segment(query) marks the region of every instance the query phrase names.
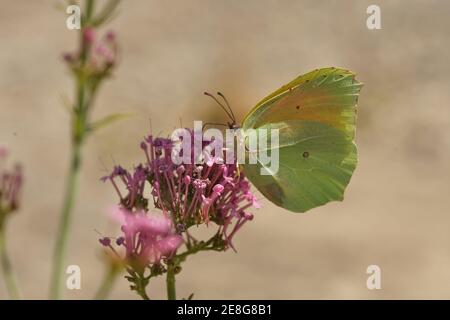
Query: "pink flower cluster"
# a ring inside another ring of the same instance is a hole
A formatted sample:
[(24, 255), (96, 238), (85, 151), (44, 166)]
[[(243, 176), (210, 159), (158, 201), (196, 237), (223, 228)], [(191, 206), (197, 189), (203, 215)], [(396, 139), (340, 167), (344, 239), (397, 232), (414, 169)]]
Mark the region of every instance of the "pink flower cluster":
[(87, 72), (96, 75), (105, 75), (117, 63), (118, 49), (115, 32), (109, 31), (102, 37), (98, 39), (95, 29), (90, 27), (88, 27), (82, 30), (81, 48), (80, 52), (64, 54), (64, 60), (75, 70), (85, 66)]
[[(119, 166), (115, 167), (112, 173), (101, 179), (112, 183), (120, 199), (120, 205), (130, 211), (147, 211), (150, 201), (157, 208), (169, 213), (179, 235), (185, 233), (188, 239), (190, 237), (188, 229), (195, 225), (205, 224), (209, 226), (213, 223), (218, 226), (217, 234), (223, 243), (224, 249), (233, 248), (232, 239), (245, 223), (253, 219), (253, 214), (247, 211), (251, 208), (260, 208), (259, 204), (250, 189), (250, 184), (244, 173), (239, 171), (237, 164), (221, 164), (214, 161), (208, 161), (204, 164), (175, 164), (172, 160), (173, 142), (169, 139), (149, 135), (141, 144), (141, 148), (144, 152), (146, 157), (146, 163), (137, 166), (130, 172)], [(222, 156), (211, 154), (212, 158), (218, 158)], [(192, 142), (194, 143), (195, 136), (192, 132)]]
[[(183, 242), (181, 235), (175, 234), (171, 219), (165, 214), (150, 214), (140, 210), (135, 212), (131, 212), (122, 208), (118, 208), (114, 211), (114, 215), (119, 221), (123, 235), (116, 239), (116, 245), (125, 247), (125, 259), (130, 263), (136, 262), (140, 265), (158, 264), (162, 258), (169, 258), (173, 255)], [(98, 241), (105, 246), (111, 246), (111, 238), (103, 238)]]
[(23, 181), (22, 170), (20, 165), (15, 165), (13, 169), (9, 169), (4, 166), (6, 159), (8, 155), (8, 151), (5, 147), (0, 147), (0, 224), (1, 224), (6, 214), (16, 210), (19, 206), (19, 198)]

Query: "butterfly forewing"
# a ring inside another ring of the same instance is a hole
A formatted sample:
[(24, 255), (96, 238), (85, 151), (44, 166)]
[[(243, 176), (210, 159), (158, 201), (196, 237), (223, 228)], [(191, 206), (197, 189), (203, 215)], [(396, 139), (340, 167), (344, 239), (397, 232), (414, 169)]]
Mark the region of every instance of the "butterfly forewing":
[(278, 122), (284, 120), (311, 120), (329, 124), (332, 126), (345, 131), (349, 136), (353, 138), (355, 133), (356, 109), (358, 97), (362, 84), (355, 80), (355, 75), (349, 71), (336, 68), (326, 68), (313, 71), (296, 79), (289, 84), (284, 86), (271, 95), (262, 100), (249, 114), (245, 119), (243, 123), (243, 129), (257, 128), (267, 123)]

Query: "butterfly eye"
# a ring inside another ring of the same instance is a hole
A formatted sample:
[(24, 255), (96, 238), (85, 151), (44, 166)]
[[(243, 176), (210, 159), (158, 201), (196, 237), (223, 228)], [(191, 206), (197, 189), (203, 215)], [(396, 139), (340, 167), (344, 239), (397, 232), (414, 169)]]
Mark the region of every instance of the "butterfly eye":
[(303, 156), (302, 154), (303, 158), (305, 158), (305, 159), (309, 157), (309, 152), (308, 153), (307, 151), (303, 152)]

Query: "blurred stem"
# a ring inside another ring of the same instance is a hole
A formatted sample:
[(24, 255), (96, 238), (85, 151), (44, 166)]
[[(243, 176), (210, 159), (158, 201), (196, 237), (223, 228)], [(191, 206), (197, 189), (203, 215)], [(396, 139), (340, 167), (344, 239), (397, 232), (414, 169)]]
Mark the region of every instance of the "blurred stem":
[(95, 1), (93, 0), (86, 0), (86, 22), (89, 22), (92, 18), (92, 17), (94, 10)]
[(144, 300), (150, 300), (150, 299), (147, 294), (145, 290), (145, 287), (142, 287), (138, 288), (137, 292), (141, 297)]
[(144, 277), (143, 273), (139, 273), (138, 276), (137, 280), (135, 289), (138, 294), (140, 295), (143, 300), (150, 300), (150, 299), (146, 292), (146, 288), (148, 284), (149, 280)]
[[(80, 33), (79, 43), (80, 65), (73, 74), (76, 81), (76, 100), (72, 112), (72, 142), (71, 161), (67, 181), (63, 205), (60, 215), (60, 221), (54, 250), (53, 265), (50, 288), (50, 297), (53, 299), (60, 299), (64, 272), (64, 266), (66, 258), (67, 244), (71, 225), (72, 215), (74, 205), (77, 191), (82, 159), (82, 149), (84, 141), (90, 131), (89, 112), (101, 79), (100, 79), (86, 71), (86, 65), (88, 61), (88, 57), (91, 44), (88, 45), (84, 38), (84, 31), (86, 27), (92, 26), (92, 21), (94, 20), (95, 0), (85, 0), (85, 6), (83, 27)], [(115, 7), (114, 5), (111, 10), (106, 13), (106, 16), (110, 15)]]
[(1, 264), (5, 281), (6, 287), (8, 291), (10, 298), (16, 300), (20, 299), (19, 291), (16, 283), (16, 279), (14, 274), (10, 260), (7, 253), (6, 244), (6, 239), (4, 227), (0, 225), (0, 254)]
[(75, 141), (73, 147), (71, 164), (69, 174), (63, 206), (63, 208), (61, 212), (60, 221), (53, 259), (53, 270), (51, 288), (51, 299), (60, 299), (61, 283), (63, 279), (63, 268), (66, 256), (67, 243), (71, 221), (71, 217), (77, 189), (78, 179), (81, 163), (81, 141)]
[[(60, 222), (55, 246), (54, 250), (52, 274), (50, 290), (50, 297), (55, 300), (60, 299), (62, 283), (64, 272), (63, 268), (66, 258), (66, 254), (67, 244), (71, 222), (71, 218), (76, 195), (81, 164), (81, 152), (86, 131), (86, 121), (87, 114), (86, 107), (89, 103), (86, 92), (86, 79), (83, 73), (76, 74), (76, 99), (73, 112), (72, 127), (72, 154), (68, 177), (62, 210), (60, 214)], [(80, 45), (82, 49), (82, 64), (84, 65), (86, 61), (86, 48), (83, 46), (82, 33), (80, 35)]]
[(97, 300), (106, 300), (109, 295), (112, 289), (114, 283), (119, 273), (117, 269), (117, 267), (111, 266), (110, 266), (107, 271), (99, 288), (96, 294), (94, 299)]
[(167, 266), (166, 282), (167, 288), (167, 299), (170, 300), (176, 300), (176, 288), (175, 283), (176, 285), (175, 274), (175, 267), (176, 267), (173, 261), (168, 261)]

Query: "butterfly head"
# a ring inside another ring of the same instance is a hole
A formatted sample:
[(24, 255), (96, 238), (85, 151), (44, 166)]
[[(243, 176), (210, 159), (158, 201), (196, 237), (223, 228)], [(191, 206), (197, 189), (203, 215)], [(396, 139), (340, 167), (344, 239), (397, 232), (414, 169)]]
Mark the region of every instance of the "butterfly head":
[(240, 125), (235, 122), (227, 122), (227, 125), (230, 130), (236, 131), (240, 129), (241, 127)]

